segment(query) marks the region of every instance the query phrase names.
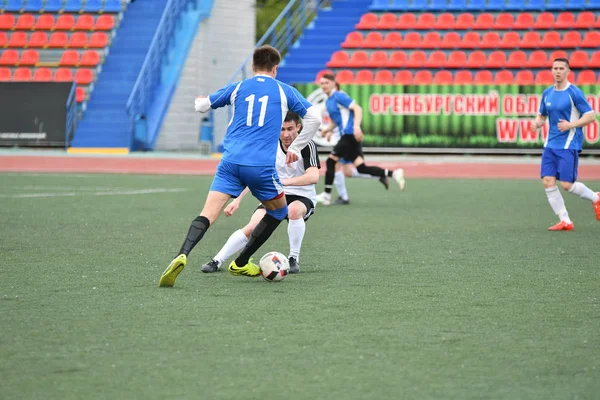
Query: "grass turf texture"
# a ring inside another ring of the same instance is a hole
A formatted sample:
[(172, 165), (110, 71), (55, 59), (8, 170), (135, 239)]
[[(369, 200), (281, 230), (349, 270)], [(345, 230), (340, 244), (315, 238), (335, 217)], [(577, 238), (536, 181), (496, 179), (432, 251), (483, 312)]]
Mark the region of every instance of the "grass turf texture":
[[(564, 196), (576, 229), (572, 232), (546, 232), (555, 221), (540, 182), (484, 180), (410, 180), (403, 194), (394, 186), (387, 193), (376, 180), (347, 179), (352, 205), (320, 207), (308, 223), (300, 261), (302, 273), (271, 284), (259, 278), (232, 277), (226, 272), (203, 274), (198, 268), (216, 253), (231, 232), (245, 224), (256, 203), (248, 197), (234, 217), (222, 217), (193, 252), (174, 289), (158, 289), (157, 280), (182, 243), (190, 223), (202, 207), (210, 177), (88, 175), (82, 176), (0, 174), (0, 256), (0, 326), (0, 399), (189, 398), (238, 399), (388, 399), (411, 398), (444, 399), (593, 399), (600, 393), (599, 222), (594, 219), (591, 204), (565, 192)], [(272, 250), (288, 253), (285, 221), (256, 257)], [(136, 195), (94, 195), (100, 192), (154, 188), (189, 189), (183, 192)], [(13, 198), (14, 194), (75, 192), (69, 197)], [(587, 182), (598, 191), (600, 183)]]

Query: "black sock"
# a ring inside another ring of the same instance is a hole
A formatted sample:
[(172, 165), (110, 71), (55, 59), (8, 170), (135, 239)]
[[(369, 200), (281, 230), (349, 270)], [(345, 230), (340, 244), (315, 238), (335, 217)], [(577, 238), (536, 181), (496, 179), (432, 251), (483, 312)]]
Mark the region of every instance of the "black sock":
[(357, 171), (360, 173), (366, 174), (383, 178), (386, 177), (386, 171), (383, 169), (379, 167), (373, 166), (367, 166), (363, 163), (357, 167)]
[(202, 238), (208, 229), (210, 225), (209, 221), (206, 217), (202, 216), (198, 216), (192, 222), (188, 231), (187, 236), (178, 254), (185, 254), (187, 257), (195, 246)]
[(325, 192), (327, 193), (331, 193), (332, 191), (332, 187), (334, 182), (335, 174), (335, 167), (336, 161), (331, 158), (328, 158), (326, 162), (327, 170), (326, 169), (325, 182)]
[(262, 220), (257, 225), (253, 231), (245, 247), (235, 260), (236, 266), (241, 267), (247, 264), (251, 256), (262, 246), (275, 230), (277, 228), (281, 221), (266, 213)]
[(395, 171), (386, 169), (385, 171), (386, 171), (388, 177), (393, 177), (393, 172)]

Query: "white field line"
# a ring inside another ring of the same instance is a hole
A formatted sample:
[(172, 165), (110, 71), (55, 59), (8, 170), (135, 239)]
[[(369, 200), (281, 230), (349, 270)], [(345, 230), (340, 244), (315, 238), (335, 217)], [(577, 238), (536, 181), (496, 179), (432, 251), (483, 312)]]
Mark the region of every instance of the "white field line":
[(30, 193), (7, 195), (0, 195), (0, 198), (37, 198), (60, 197), (89, 196), (116, 196), (139, 195), (162, 193), (178, 193), (188, 191), (188, 189), (182, 188), (156, 188), (154, 189), (126, 190), (91, 192), (70, 192), (48, 193)]

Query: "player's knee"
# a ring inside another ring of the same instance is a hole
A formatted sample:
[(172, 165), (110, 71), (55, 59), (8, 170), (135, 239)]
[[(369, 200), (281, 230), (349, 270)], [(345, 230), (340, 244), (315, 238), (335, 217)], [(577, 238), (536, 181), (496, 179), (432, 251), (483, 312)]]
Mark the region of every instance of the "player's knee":
[(328, 170), (335, 170), (336, 162), (335, 160), (331, 158), (327, 158), (326, 165)]
[(295, 220), (302, 219), (304, 216), (306, 212), (306, 207), (301, 203), (296, 201), (289, 205), (288, 210), (288, 219), (291, 220)]
[(566, 191), (570, 191), (573, 186), (573, 183), (569, 182), (562, 182), (561, 180), (561, 187)]
[(256, 224), (250, 223), (249, 223), (241, 229), (241, 230), (246, 237), (249, 238), (250, 238), (252, 232), (256, 226)]
[(542, 180), (545, 188), (549, 188), (555, 186), (556, 184), (556, 178), (548, 176), (544, 176)]
[(359, 173), (367, 173), (367, 168), (364, 162), (362, 163), (356, 167), (356, 168)]
[(286, 218), (286, 217), (288, 213), (288, 208), (286, 204), (282, 207), (274, 210), (267, 210), (266, 213), (279, 221), (281, 221)]

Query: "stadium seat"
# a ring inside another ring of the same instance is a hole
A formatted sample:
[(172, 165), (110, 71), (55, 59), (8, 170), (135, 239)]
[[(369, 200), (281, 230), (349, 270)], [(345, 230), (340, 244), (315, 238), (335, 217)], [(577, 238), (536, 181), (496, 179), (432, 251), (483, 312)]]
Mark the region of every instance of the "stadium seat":
[(474, 76), (473, 83), (476, 84), (491, 84), (493, 81), (493, 76), (491, 71), (487, 70), (483, 70), (481, 71), (477, 71)]
[(427, 60), (427, 56), (425, 52), (423, 51), (418, 50), (411, 53), (407, 61), (406, 66), (410, 68), (422, 68), (425, 64)]
[(69, 49), (70, 48), (83, 48), (87, 47), (88, 42), (88, 38), (86, 33), (82, 32), (75, 32), (70, 36), (68, 44)]
[(450, 49), (455, 49), (460, 47), (461, 40), (460, 35), (456, 32), (449, 32), (445, 33), (439, 48)]
[(563, 10), (566, 8), (566, 1), (564, 0), (547, 0), (545, 7), (546, 10), (556, 11)]
[(399, 16), (397, 23), (395, 27), (397, 29), (401, 30), (412, 29), (416, 26), (417, 22), (417, 19), (415, 14), (411, 13), (404, 13)]
[(438, 15), (437, 19), (433, 27), (433, 29), (444, 30), (449, 30), (454, 29), (455, 23), (455, 19), (454, 14), (448, 13), (443, 13)]
[(67, 68), (58, 68), (55, 73), (54, 76), (53, 81), (58, 82), (72, 82), (73, 80), (73, 75), (71, 69)]
[(518, 50), (510, 53), (506, 63), (506, 67), (511, 68), (521, 68), (525, 66), (527, 62), (527, 54), (523, 51)]
[(76, 70), (75, 76), (74, 78), (75, 82), (79, 85), (88, 85), (92, 83), (93, 79), (93, 73), (91, 69), (85, 68), (81, 68)]
[(333, 53), (330, 60), (330, 61), (325, 65), (330, 68), (333, 67), (345, 67), (348, 65), (349, 59), (348, 53), (345, 51), (341, 50)]
[(402, 68), (406, 66), (407, 62), (407, 54), (403, 51), (394, 51), (390, 56), (388, 60), (387, 67), (390, 68)]
[(62, 12), (63, 8), (63, 0), (47, 0), (45, 6), (44, 11), (47, 12)]
[(437, 71), (433, 79), (433, 84), (441, 85), (445, 85), (452, 84), (453, 82), (453, 77), (451, 72), (446, 70)]
[(28, 66), (35, 66), (39, 60), (39, 54), (37, 50), (29, 49), (22, 51), (22, 53), (19, 61), (19, 65)]
[(387, 30), (394, 29), (397, 23), (397, 18), (395, 14), (391, 13), (385, 13), (380, 16), (380, 17), (375, 29)]
[(90, 48), (104, 48), (108, 46), (109, 45), (108, 41), (108, 37), (106, 33), (102, 32), (95, 32), (91, 34), (90, 40), (88, 46)]
[(376, 25), (377, 25), (378, 19), (377, 15), (373, 13), (367, 13), (363, 15), (362, 16), (358, 24), (355, 25), (355, 29), (361, 29), (366, 30), (375, 29)]
[(424, 30), (428, 30), (432, 28), (435, 24), (436, 20), (435, 15), (431, 13), (424, 13), (419, 16), (416, 24), (413, 28), (413, 29)]
[(76, 101), (79, 103), (83, 102), (85, 99), (85, 90), (81, 87), (76, 87)]
[(9, 12), (17, 12), (21, 13), (24, 12), (24, 8), (25, 2), (24, 0), (7, 0), (6, 5), (4, 11)]
[(547, 70), (542, 70), (537, 73), (535, 77), (535, 82), (533, 82), (537, 85), (549, 85), (553, 84), (554, 80), (551, 71)]
[(54, 16), (51, 14), (43, 14), (38, 17), (38, 18), (35, 25), (35, 30), (52, 30), (54, 26), (55, 22)]
[(499, 48), (501, 40), (500, 36), (498, 32), (487, 32), (481, 37), (481, 42), (479, 47), (485, 49), (492, 49)]
[(58, 16), (54, 29), (57, 30), (71, 30), (74, 28), (75, 24), (75, 20), (73, 15), (70, 15), (65, 14)]
[(0, 82), (6, 82), (11, 80), (12, 78), (12, 73), (10, 69), (5, 67), (0, 67)]
[(477, 16), (477, 18), (474, 24), (473, 29), (480, 30), (487, 30), (493, 27), (494, 25), (494, 16), (490, 13), (482, 13)]
[(555, 29), (573, 29), (575, 26), (575, 22), (576, 22), (574, 14), (570, 12), (561, 12), (557, 17), (554, 26)]
[(50, 37), (48, 45), (49, 48), (65, 48), (68, 42), (68, 37), (66, 33), (64, 32), (53, 32), (51, 36)]
[(597, 48), (600, 43), (600, 32), (596, 31), (589, 31), (587, 32), (586, 32), (581, 42), (580, 47), (591, 48)]
[(97, 13), (101, 12), (102, 8), (102, 0), (86, 0), (85, 5), (83, 9), (83, 12)]
[(411, 49), (412, 48), (419, 48), (421, 43), (421, 37), (419, 33), (415, 32), (410, 32), (405, 35), (402, 43), (402, 47), (405, 48)]
[(520, 70), (522, 71), (518, 71), (515, 77), (515, 83), (519, 85), (532, 85), (534, 82), (534, 78), (533, 73), (529, 70)]
[(530, 53), (529, 57), (525, 65), (528, 68), (545, 68), (549, 67), (549, 62), (547, 58), (546, 52), (541, 50), (537, 50)]
[(544, 9), (545, 3), (546, 0), (526, 0), (523, 5), (523, 9), (526, 10), (539, 12), (539, 11)]
[(0, 29), (3, 30), (10, 30), (14, 27), (15, 23), (15, 19), (13, 15), (11, 14), (0, 14)]
[(425, 67), (428, 68), (440, 68), (445, 66), (446, 62), (446, 54), (442, 51), (434, 51), (430, 53), (425, 63)]
[(322, 70), (318, 72), (315, 79), (315, 83), (319, 83), (323, 75), (328, 74), (332, 74), (333, 76), (333, 71), (326, 69), (327, 70)]
[(531, 32), (526, 32), (523, 36), (521, 40), (520, 47), (525, 48), (538, 48), (540, 45), (541, 40), (539, 32), (535, 31), (529, 31)]
[(442, 11), (446, 10), (447, 4), (447, 0), (430, 0), (429, 3), (429, 9), (432, 10), (438, 11)]
[(33, 81), (40, 82), (51, 82), (52, 80), (52, 71), (48, 68), (40, 68), (35, 70), (33, 78)]
[(6, 32), (4, 32), (0, 31), (0, 48), (4, 48), (7, 45), (8, 41), (8, 36)]
[(354, 75), (352, 71), (350, 70), (342, 70), (338, 72), (337, 73), (335, 78), (337, 83), (342, 84), (349, 84), (353, 82)]
[(101, 15), (97, 18), (95, 26), (95, 30), (112, 30), (114, 27), (115, 23), (114, 19), (112, 15)]
[(505, 53), (502, 51), (492, 51), (488, 56), (488, 58), (485, 67), (488, 68), (501, 68), (505, 66), (507, 61)]
[(524, 1), (522, 0), (508, 0), (506, 4), (505, 4), (503, 8), (501, 3), (500, 6), (503, 10), (512, 11), (520, 11), (523, 9), (523, 5)]
[(382, 48), (392, 49), (396, 48), (400, 48), (402, 44), (402, 37), (400, 33), (393, 31), (386, 34), (383, 41), (381, 45)]
[[(569, 61), (571, 67), (574, 68), (584, 68), (588, 66), (588, 55), (586, 51), (581, 50), (577, 50), (573, 52), (572, 51)], [(554, 57), (549, 61), (552, 62), (555, 57)]]
[(525, 13), (518, 14), (516, 18), (515, 22), (513, 25), (513, 29), (529, 29), (533, 28), (535, 24), (535, 20), (532, 14), (531, 14), (527, 12), (523, 12)]
[(353, 83), (358, 84), (372, 84), (373, 82), (373, 72), (370, 70), (361, 70), (356, 73)]
[(354, 31), (347, 34), (345, 41), (341, 44), (342, 49), (343, 48), (361, 48), (363, 43), (363, 35), (359, 32)]
[(446, 9), (450, 11), (460, 11), (465, 9), (466, 8), (467, 0), (449, 0), (448, 5), (447, 3)]
[(588, 62), (587, 67), (590, 68), (600, 68), (600, 51), (596, 51), (596, 52), (592, 54)]
[(559, 33), (555, 31), (548, 31), (543, 34), (543, 35), (539, 44), (540, 49), (541, 48), (557, 48), (561, 47), (561, 37)]
[(594, 26), (595, 28), (599, 28), (600, 30), (600, 15), (599, 15), (596, 21)]
[(457, 16), (455, 24), (454, 29), (461, 30), (467, 30), (471, 29), (474, 25), (475, 23), (475, 19), (472, 13), (462, 13)]
[(440, 48), (441, 46), (441, 42), (442, 40), (440, 34), (437, 32), (428, 32), (423, 36), (420, 48), (429, 49)]
[(553, 13), (547, 12), (543, 12), (538, 15), (534, 25), (534, 28), (539, 30), (550, 29), (553, 27), (555, 22)]
[(60, 66), (77, 66), (79, 63), (79, 53), (75, 50), (67, 50), (62, 53), (59, 63)]
[(386, 66), (388, 61), (387, 53), (384, 51), (376, 51), (370, 54), (368, 62), (366, 66), (370, 68), (382, 68)]
[(497, 15), (496, 20), (494, 26), (495, 29), (503, 30), (512, 29), (513, 26), (515, 22), (514, 19), (513, 15), (509, 13), (501, 13)]
[(509, 32), (505, 32), (500, 43), (498, 47), (502, 49), (511, 49), (518, 48), (520, 44), (521, 40), (520, 36), (518, 32), (510, 31)]
[(367, 52), (363, 51), (356, 51), (350, 56), (348, 64), (348, 67), (357, 68), (363, 68), (367, 65), (369, 57)]
[(508, 70), (501, 70), (495, 74), (493, 82), (495, 84), (512, 84), (513, 82), (513, 75), (512, 71)]
[(43, 8), (42, 0), (27, 0), (24, 9), (25, 12), (39, 12), (44, 9)]
[[(470, 53), (469, 53), (467, 61), (465, 65), (466, 67), (471, 68), (482, 68), (485, 64), (487, 59), (486, 54), (482, 51), (477, 50), (479, 51), (474, 51)], [(459, 67), (454, 67), (457, 68)]]
[(596, 82), (596, 75), (594, 71), (590, 70), (584, 70), (580, 72), (579, 72), (576, 79), (576, 84), (579, 85), (595, 84)]
[(432, 75), (431, 71), (427, 70), (421, 70), (417, 72), (416, 72), (414, 76), (413, 81), (415, 85), (428, 85), (432, 83)]
[(26, 47), (28, 40), (27, 34), (23, 32), (13, 32), (10, 37), (8, 43), (8, 47), (15, 48), (21, 48)]
[(392, 71), (388, 70), (381, 70), (377, 71), (374, 77), (373, 82), (375, 84), (392, 84), (393, 82), (393, 75)]
[[(570, 48), (580, 47), (581, 43), (581, 34), (577, 31), (569, 31), (565, 33), (564, 34), (559, 46), (555, 47)], [(600, 42), (596, 42), (597, 46)]]
[(481, 11), (486, 9), (486, 1), (484, 0), (469, 0), (467, 4), (465, 9), (471, 11)]
[(587, 5), (587, 0), (567, 0), (566, 5), (567, 3), (567, 5), (566, 9), (577, 10), (581, 10), (586, 9)]
[(122, 5), (120, 0), (105, 0), (104, 9), (103, 7), (103, 12), (108, 13), (117, 13), (122, 11)]
[(573, 26), (573, 28), (578, 29), (589, 29), (589, 28), (594, 26), (595, 20), (595, 16), (593, 12), (589, 11), (584, 11), (579, 13), (575, 22)]
[(447, 68), (462, 68), (466, 65), (467, 61), (467, 57), (465, 52), (458, 50), (457, 51), (453, 51), (448, 57), (446, 64)]
[(34, 27), (35, 23), (35, 17), (31, 14), (23, 14), (18, 17), (14, 29), (19, 30), (30, 30)]
[(471, 72), (472, 71), (464, 70), (460, 70), (462, 71), (457, 71), (454, 76), (454, 84), (472, 84), (473, 82), (473, 76)]
[(365, 37), (363, 43), (363, 48), (377, 48), (381, 47), (383, 41), (383, 37), (382, 33), (378, 32), (369, 32)]
[(27, 82), (32, 80), (32, 74), (30, 69), (29, 68), (19, 67), (14, 72), (12, 80), (14, 81), (23, 82)]
[(411, 71), (409, 70), (401, 70), (396, 73), (394, 77), (394, 84), (404, 85), (408, 85), (412, 84), (413, 80), (413, 76)]
[(83, 11), (83, 7), (82, 0), (66, 0), (66, 3), (64, 8), (64, 12), (78, 13)]
[(44, 48), (48, 43), (48, 36), (46, 32), (40, 31), (34, 31), (29, 38), (28, 47), (31, 48)]
[(466, 32), (462, 37), (460, 45), (460, 48), (479, 48), (481, 40), (479, 33), (475, 32)]
[(17, 51), (15, 50), (10, 49), (2, 52), (0, 56), (0, 65), (11, 66), (15, 65), (17, 64), (19, 59), (19, 55)]
[(94, 17), (90, 14), (84, 14), (80, 16), (79, 16), (76, 22), (74, 29), (77, 30), (85, 30), (89, 31), (94, 29)]

